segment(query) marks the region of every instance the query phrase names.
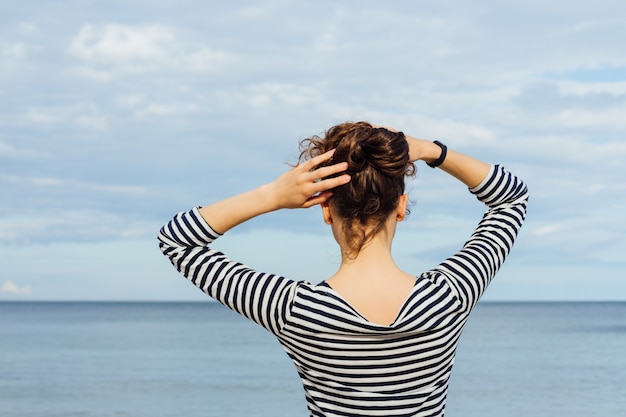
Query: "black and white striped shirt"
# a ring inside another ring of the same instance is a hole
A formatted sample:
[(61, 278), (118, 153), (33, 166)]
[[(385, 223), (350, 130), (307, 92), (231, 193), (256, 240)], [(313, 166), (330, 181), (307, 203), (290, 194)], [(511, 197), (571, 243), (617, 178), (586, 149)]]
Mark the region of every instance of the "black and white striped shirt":
[(418, 276), (415, 285), (393, 323), (387, 326), (371, 323), (362, 316), (324, 282), (316, 285), (306, 282), (296, 282), (281, 276), (256, 271), (207, 246), (219, 236), (204, 220), (196, 209), (179, 214), (161, 229), (159, 236), (160, 248), (178, 270), (205, 293), (264, 327), (276, 336), (294, 363), (301, 378), (311, 416), (442, 416), (450, 374), (460, 333), (472, 309), (509, 253), (525, 217), (528, 194), (525, 183), (496, 164), (481, 184), (470, 191), (488, 206), (488, 210), (463, 248), (433, 269)]

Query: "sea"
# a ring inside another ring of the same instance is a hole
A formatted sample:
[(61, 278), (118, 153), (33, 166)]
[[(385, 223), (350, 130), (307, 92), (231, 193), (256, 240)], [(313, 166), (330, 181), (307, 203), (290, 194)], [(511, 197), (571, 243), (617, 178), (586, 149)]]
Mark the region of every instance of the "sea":
[[(111, 417), (308, 416), (302, 389), (294, 367), (275, 339), (263, 329), (214, 302), (0, 302), (0, 417)], [(626, 416), (626, 302), (481, 302), (476, 308), (462, 335), (451, 380), (446, 411), (446, 417), (555, 417)]]

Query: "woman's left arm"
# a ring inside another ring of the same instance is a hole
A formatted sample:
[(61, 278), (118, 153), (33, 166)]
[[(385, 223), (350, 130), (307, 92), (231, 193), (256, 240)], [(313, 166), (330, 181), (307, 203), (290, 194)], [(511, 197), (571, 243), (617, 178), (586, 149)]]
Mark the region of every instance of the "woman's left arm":
[(275, 334), (279, 333), (288, 316), (290, 303), (298, 283), (277, 275), (256, 271), (230, 259), (222, 253), (209, 247), (212, 242), (229, 229), (258, 215), (282, 208), (306, 208), (326, 201), (332, 194), (332, 188), (350, 181), (348, 174), (324, 180), (328, 176), (341, 173), (346, 170), (346, 163), (315, 169), (321, 163), (326, 162), (333, 154), (329, 152), (314, 158), (290, 170), (271, 183), (253, 190), (201, 208), (195, 208), (177, 215), (161, 229), (158, 237), (160, 249), (179, 272), (205, 293), (233, 310), (256, 322)]

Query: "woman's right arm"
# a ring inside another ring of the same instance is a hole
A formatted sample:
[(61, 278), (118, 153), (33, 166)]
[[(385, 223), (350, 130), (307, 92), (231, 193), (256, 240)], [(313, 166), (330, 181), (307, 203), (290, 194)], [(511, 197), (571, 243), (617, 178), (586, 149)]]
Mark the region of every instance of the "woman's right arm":
[[(445, 158), (439, 168), (463, 182), (476, 197), (489, 208), (466, 243), (461, 250), (444, 261), (431, 271), (425, 272), (424, 277), (435, 281), (442, 278), (449, 283), (467, 309), (471, 309), (478, 301), (510, 252), (525, 218), (528, 199), (528, 191), (524, 182), (519, 178), (498, 165), (492, 166), (484, 162), (449, 149)], [(428, 163), (436, 162), (442, 154), (442, 147), (432, 142), (407, 136), (411, 160), (422, 160)]]

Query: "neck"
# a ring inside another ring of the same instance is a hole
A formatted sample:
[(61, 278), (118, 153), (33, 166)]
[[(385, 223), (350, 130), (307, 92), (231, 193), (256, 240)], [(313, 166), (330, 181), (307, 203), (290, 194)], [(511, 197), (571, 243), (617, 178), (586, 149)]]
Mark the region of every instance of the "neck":
[(369, 240), (361, 249), (356, 257), (349, 256), (346, 250), (342, 247), (342, 261), (337, 275), (358, 276), (361, 281), (367, 277), (379, 278), (382, 277), (381, 271), (387, 271), (391, 268), (396, 269), (397, 267), (392, 257), (391, 251), (394, 229), (385, 228)]
[(384, 229), (376, 235), (370, 238), (360, 249), (356, 256), (344, 247), (341, 248), (342, 252), (342, 264), (346, 264), (367, 262), (372, 261), (374, 262), (382, 260), (377, 256), (382, 256), (384, 259), (391, 256), (391, 239), (387, 239)]

